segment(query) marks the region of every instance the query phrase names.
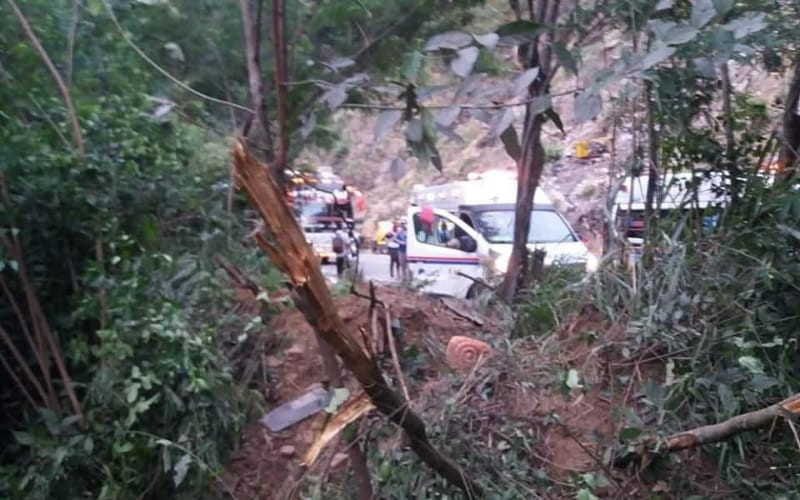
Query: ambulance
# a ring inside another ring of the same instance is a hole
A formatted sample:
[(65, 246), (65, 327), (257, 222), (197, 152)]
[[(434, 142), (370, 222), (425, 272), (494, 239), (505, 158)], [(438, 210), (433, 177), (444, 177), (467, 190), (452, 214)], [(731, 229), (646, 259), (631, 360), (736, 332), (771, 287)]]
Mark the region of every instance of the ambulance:
[[(494, 171), (469, 176), (467, 180), (432, 186), (415, 185), (413, 189), (407, 216), (407, 259), (409, 271), (415, 279), (422, 283), (423, 290), (430, 293), (462, 297), (471, 297), (477, 289), (476, 278), (492, 281), (497, 280), (507, 269), (512, 249), (517, 183), (515, 173), (507, 171)], [(545, 266), (560, 265), (579, 266), (589, 272), (597, 270), (598, 262), (541, 188), (536, 190), (527, 247), (532, 251), (539, 249), (545, 250)]]

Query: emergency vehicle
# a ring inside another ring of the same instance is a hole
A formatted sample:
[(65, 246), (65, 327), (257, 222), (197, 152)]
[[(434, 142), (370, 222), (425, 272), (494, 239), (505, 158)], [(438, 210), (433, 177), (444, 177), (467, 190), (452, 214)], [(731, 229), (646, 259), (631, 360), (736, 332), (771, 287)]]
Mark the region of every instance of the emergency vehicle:
[[(432, 186), (414, 186), (408, 211), (407, 261), (410, 274), (423, 282), (425, 291), (452, 296), (471, 296), (476, 288), (474, 278), (493, 279), (506, 271), (512, 249), (517, 185), (516, 174), (506, 171), (495, 171), (469, 176), (467, 180)], [(528, 242), (529, 250), (541, 249), (545, 251), (545, 265), (578, 265), (591, 272), (597, 268), (598, 262), (543, 191), (538, 188), (535, 196)]]
[(293, 208), (295, 216), (301, 225), (307, 240), (324, 264), (335, 259), (333, 248), (333, 238), (337, 229), (352, 225), (355, 238), (359, 238), (357, 228), (363, 223), (366, 212), (366, 203), (362, 193), (350, 186), (346, 185), (340, 177), (333, 173), (331, 167), (320, 167), (315, 175), (293, 171), (289, 173), (287, 186), (287, 203)]

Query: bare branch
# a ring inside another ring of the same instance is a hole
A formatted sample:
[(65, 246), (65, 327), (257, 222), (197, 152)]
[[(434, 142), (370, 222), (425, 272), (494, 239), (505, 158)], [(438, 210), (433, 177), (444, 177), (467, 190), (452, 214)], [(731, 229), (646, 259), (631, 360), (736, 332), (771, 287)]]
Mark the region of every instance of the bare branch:
[(16, 15), (24, 32), (40, 56), (57, 85), (67, 108), (68, 113), (73, 131), (75, 144), (81, 156), (85, 156), (85, 151), (83, 138), (77, 116), (70, 93), (63, 79), (36, 35), (25, 16), (18, 7), (14, 0), (7, 0), (7, 2)]

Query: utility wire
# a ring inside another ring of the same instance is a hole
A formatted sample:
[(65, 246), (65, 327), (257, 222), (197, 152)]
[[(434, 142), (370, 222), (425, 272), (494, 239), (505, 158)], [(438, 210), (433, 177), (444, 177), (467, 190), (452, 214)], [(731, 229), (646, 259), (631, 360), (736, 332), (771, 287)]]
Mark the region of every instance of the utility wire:
[(164, 76), (183, 89), (192, 94), (203, 99), (219, 104), (232, 107), (249, 113), (254, 114), (253, 110), (247, 107), (228, 101), (210, 96), (199, 91), (189, 86), (172, 75), (144, 53), (125, 32), (115, 15), (112, 8), (109, 3), (109, 0), (102, 0), (106, 10), (113, 23), (123, 38), (139, 56)]

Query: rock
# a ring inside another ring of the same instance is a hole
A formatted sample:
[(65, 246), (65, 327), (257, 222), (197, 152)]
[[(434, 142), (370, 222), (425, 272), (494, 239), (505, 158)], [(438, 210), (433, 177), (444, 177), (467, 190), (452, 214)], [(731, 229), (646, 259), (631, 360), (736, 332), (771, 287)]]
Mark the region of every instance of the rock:
[(293, 345), (285, 351), (286, 358), (290, 361), (299, 361), (304, 355), (305, 351), (301, 346), (297, 345)]
[(295, 452), (295, 447), (290, 445), (285, 445), (280, 448), (279, 453), (282, 456), (288, 458), (294, 456)]
[(348, 458), (347, 454), (343, 453), (338, 453), (333, 456), (331, 463), (331, 468), (337, 468), (348, 460)]

